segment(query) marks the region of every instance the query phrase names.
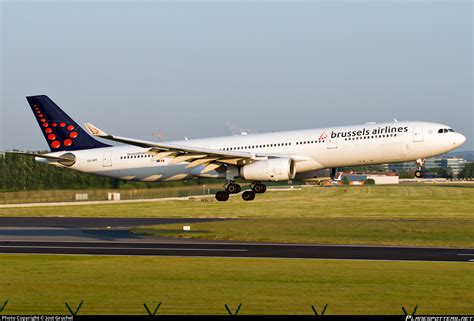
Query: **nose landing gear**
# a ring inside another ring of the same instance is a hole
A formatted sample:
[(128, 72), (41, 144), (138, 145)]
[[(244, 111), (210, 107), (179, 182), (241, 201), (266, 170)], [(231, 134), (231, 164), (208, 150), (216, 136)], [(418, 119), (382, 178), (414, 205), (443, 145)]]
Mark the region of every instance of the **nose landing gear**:
[(417, 166), (417, 170), (415, 172), (415, 177), (418, 178), (422, 178), (424, 177), (424, 173), (423, 168), (425, 163), (425, 159), (418, 159), (416, 162)]

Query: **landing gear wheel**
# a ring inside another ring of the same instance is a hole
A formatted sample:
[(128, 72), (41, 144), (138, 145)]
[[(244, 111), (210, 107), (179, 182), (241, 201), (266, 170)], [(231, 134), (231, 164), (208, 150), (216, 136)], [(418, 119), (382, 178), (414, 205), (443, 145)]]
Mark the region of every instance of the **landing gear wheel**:
[(246, 201), (251, 201), (255, 199), (255, 193), (252, 191), (245, 191), (242, 195), (243, 200)]
[(262, 194), (266, 192), (267, 189), (265, 184), (258, 183), (258, 184), (251, 185), (253, 186), (251, 187), (253, 192), (256, 193)]
[(415, 172), (415, 177), (418, 178), (423, 178), (424, 176), (423, 167), (424, 169), (425, 159), (418, 159), (416, 160), (417, 168)]
[(229, 199), (229, 193), (226, 191), (220, 191), (215, 194), (215, 196), (217, 201), (225, 202), (226, 201)]
[(227, 184), (225, 188), (227, 192), (231, 194), (235, 194), (240, 193), (241, 189), (240, 185), (233, 183), (229, 184)]
[(423, 178), (424, 176), (424, 174), (422, 170), (416, 170), (415, 173), (415, 177), (418, 178)]

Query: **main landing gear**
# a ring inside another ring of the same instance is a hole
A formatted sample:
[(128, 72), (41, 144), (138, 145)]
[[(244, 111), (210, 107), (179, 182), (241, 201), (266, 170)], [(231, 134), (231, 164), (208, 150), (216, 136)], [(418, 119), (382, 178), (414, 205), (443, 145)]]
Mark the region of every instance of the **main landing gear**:
[(250, 187), (251, 187), (251, 189), (254, 193), (261, 194), (265, 193), (267, 189), (266, 185), (259, 182), (253, 182)]
[(241, 186), (232, 181), (224, 185), (224, 191), (221, 191), (217, 192), (215, 196), (217, 201), (228, 201), (230, 194), (236, 194), (240, 193), (241, 189)]
[(418, 159), (416, 162), (417, 166), (417, 170), (415, 172), (415, 177), (418, 178), (423, 178), (424, 176), (423, 168), (425, 163), (425, 159)]
[(255, 193), (252, 191), (245, 191), (242, 195), (243, 200), (246, 201), (251, 201), (255, 199)]
[(226, 191), (218, 191), (215, 195), (217, 201), (225, 202), (226, 201), (229, 199), (229, 193)]
[(231, 182), (229, 183), (224, 185), (224, 189), (230, 194), (236, 194), (240, 193), (241, 189), (241, 186), (233, 182)]
[[(230, 194), (237, 194), (241, 192), (241, 186), (232, 181), (224, 185), (224, 191), (217, 192), (215, 196), (217, 201), (221, 201), (223, 202), (228, 201)], [(242, 199), (245, 201), (251, 201), (255, 199), (256, 194), (266, 193), (266, 185), (259, 182), (254, 182), (250, 185), (251, 189), (242, 193)]]

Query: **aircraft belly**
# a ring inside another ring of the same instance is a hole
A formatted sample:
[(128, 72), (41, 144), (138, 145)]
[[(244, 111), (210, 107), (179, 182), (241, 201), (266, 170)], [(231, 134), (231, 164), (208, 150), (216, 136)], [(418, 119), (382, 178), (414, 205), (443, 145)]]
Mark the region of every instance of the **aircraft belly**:
[[(226, 171), (224, 170), (219, 170), (219, 168), (211, 170), (206, 170), (207, 166), (203, 165), (198, 166), (194, 168), (193, 167), (191, 173), (193, 176), (205, 178), (218, 178), (225, 179), (226, 177)], [(216, 166), (218, 165), (220, 164), (216, 164)]]
[(188, 178), (192, 178), (190, 169), (185, 168), (187, 164), (176, 164), (172, 165), (168, 165), (160, 166), (159, 172), (154, 174), (155, 175), (160, 175), (160, 177), (156, 179), (158, 180), (156, 181), (173, 181), (186, 179)]
[(325, 166), (316, 160), (312, 159), (308, 160), (307, 160), (295, 163), (297, 173), (306, 172), (308, 171), (321, 169), (325, 168)]
[(143, 181), (148, 182), (169, 181), (180, 180), (192, 177), (190, 169), (186, 169), (185, 166), (187, 164), (178, 164), (176, 165), (151, 166), (105, 170), (96, 172), (96, 174), (124, 180)]

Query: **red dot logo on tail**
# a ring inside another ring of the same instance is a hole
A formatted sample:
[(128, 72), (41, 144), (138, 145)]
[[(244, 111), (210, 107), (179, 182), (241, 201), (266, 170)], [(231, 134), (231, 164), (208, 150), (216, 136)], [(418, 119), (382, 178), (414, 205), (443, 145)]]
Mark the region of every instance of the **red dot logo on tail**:
[(61, 143), (60, 142), (56, 140), (57, 141), (53, 141), (51, 144), (51, 148), (52, 147), (55, 149), (59, 148), (61, 145)]

